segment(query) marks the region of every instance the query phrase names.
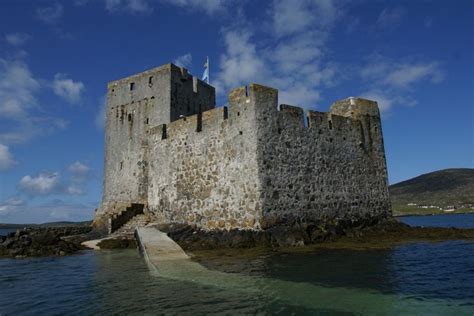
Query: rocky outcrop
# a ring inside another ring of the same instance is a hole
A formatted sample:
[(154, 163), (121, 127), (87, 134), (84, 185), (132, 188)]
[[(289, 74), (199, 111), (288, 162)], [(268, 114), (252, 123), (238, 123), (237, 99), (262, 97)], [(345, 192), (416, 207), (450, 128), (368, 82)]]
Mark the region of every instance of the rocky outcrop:
[(227, 231), (217, 230), (206, 231), (201, 229), (194, 225), (175, 224), (155, 226), (160, 230), (167, 233), (169, 237), (176, 241), (182, 248), (187, 250), (229, 248), (271, 247), (272, 248), (301, 246), (331, 240), (343, 236), (359, 236), (363, 230), (377, 224), (371, 216), (364, 220), (351, 221), (347, 220), (314, 222), (308, 223), (287, 221), (285, 224), (276, 225), (264, 230), (245, 230), (235, 229)]
[(59, 256), (71, 254), (84, 248), (79, 244), (83, 241), (90, 238), (91, 226), (78, 226), (76, 227), (62, 227), (40, 228), (28, 228), (22, 229), (4, 236), (0, 236), (0, 257), (12, 257), (17, 258), (43, 256)]
[(319, 224), (291, 223), (287, 225), (279, 225), (263, 231), (236, 230), (224, 231), (205, 231), (193, 226), (179, 224), (165, 225), (157, 225), (158, 229), (165, 232), (185, 250), (207, 250), (229, 248), (241, 248), (264, 247), (275, 249), (315, 244), (330, 243), (338, 241), (349, 241), (365, 243), (379, 241), (383, 244), (390, 245), (413, 241), (437, 241), (457, 239), (464, 240), (474, 240), (474, 229), (441, 228), (437, 227), (412, 227), (390, 218), (376, 223), (369, 221), (350, 222), (346, 221)]

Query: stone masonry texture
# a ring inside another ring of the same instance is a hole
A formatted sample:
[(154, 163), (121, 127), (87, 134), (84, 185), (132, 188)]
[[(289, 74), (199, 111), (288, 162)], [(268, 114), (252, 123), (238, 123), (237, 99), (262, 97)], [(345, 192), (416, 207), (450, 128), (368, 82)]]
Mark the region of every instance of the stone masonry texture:
[(376, 102), (359, 98), (350, 98), (335, 102), (328, 113), (310, 111), (305, 114), (301, 108), (288, 105), (278, 105), (278, 90), (256, 84), (234, 89), (229, 93), (229, 107), (215, 107), (215, 88), (188, 74), (186, 69), (168, 64), (136, 75), (109, 83), (105, 149), (105, 169), (102, 203), (96, 213), (94, 224), (98, 229), (107, 225), (108, 219), (133, 203), (143, 204), (145, 213), (153, 222), (190, 224), (206, 230), (252, 229), (259, 230), (291, 222), (358, 221), (362, 219), (382, 219), (391, 215), (386, 165), (380, 116)]

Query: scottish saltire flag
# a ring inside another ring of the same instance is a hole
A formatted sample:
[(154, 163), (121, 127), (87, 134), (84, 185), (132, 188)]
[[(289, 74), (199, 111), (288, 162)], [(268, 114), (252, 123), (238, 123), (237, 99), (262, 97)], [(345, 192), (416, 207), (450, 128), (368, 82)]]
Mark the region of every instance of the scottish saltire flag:
[(204, 65), (205, 70), (204, 71), (203, 75), (202, 76), (202, 80), (208, 83), (208, 84), (210, 83), (209, 76), (209, 58), (208, 56)]

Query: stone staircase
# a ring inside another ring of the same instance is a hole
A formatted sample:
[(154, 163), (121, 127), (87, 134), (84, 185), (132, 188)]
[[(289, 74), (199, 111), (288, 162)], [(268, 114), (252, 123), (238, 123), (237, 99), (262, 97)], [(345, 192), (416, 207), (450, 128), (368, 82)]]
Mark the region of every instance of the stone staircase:
[(149, 222), (145, 214), (138, 214), (133, 217), (121, 227), (115, 231), (110, 235), (111, 237), (134, 238), (134, 232), (136, 227), (142, 227), (146, 226)]

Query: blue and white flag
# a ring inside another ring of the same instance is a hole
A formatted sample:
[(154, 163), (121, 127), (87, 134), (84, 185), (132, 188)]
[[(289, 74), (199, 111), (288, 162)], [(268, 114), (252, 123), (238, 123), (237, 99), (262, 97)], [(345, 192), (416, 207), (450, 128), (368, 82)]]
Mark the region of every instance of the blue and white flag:
[(204, 65), (205, 70), (204, 71), (204, 72), (202, 76), (202, 80), (209, 84), (210, 83), (209, 76), (209, 58), (208, 56)]

